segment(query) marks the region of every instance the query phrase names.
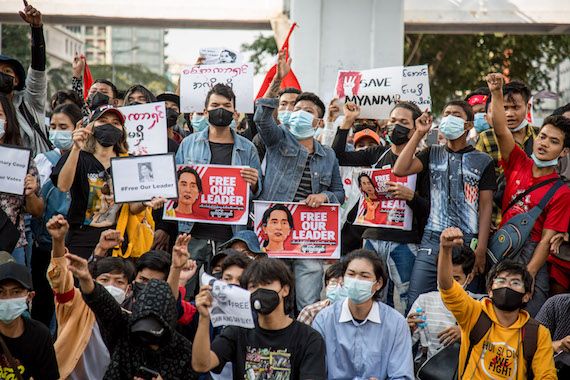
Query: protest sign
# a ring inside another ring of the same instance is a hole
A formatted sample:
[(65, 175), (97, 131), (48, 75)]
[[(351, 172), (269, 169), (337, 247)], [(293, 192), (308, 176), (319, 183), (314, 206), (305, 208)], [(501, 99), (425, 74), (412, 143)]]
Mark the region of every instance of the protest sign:
[(164, 213), (164, 219), (192, 222), (202, 222), (222, 224), (232, 224), (243, 225), (247, 224), (249, 208), (249, 199), (250, 185), (242, 177), (240, 173), (244, 166), (202, 165), (177, 165), (178, 200), (174, 201), (169, 201), (165, 204)]
[(31, 150), (26, 148), (12, 146), (0, 144), (0, 193), (5, 193), (17, 195), (24, 195), (25, 189), (25, 178), (28, 172), (30, 160)]
[(129, 153), (136, 155), (161, 154), (167, 153), (167, 126), (165, 102), (158, 102), (122, 107), (119, 110), (125, 115), (125, 126), (127, 133), (127, 140), (129, 147)]
[(178, 198), (178, 192), (174, 154), (121, 157), (111, 158), (111, 168), (113, 175), (113, 190), (116, 203), (148, 201), (155, 197), (174, 198)]
[(343, 226), (346, 222), (348, 215), (355, 205), (359, 202), (360, 196), (360, 190), (358, 186), (358, 176), (361, 170), (367, 169), (365, 168), (357, 167), (339, 166), (340, 174), (343, 186), (345, 193), (345, 200), (341, 207), (341, 226)]
[(201, 285), (210, 285), (212, 288), (211, 292), (213, 300), (211, 305), (208, 309), (210, 314), (210, 320), (213, 327), (226, 326), (232, 325), (247, 328), (254, 328), (254, 324), (250, 298), (251, 294), (247, 290), (235, 285), (230, 285), (223, 281), (218, 280), (204, 272), (201, 277)]
[(232, 49), (220, 47), (212, 47), (210, 48), (201, 48), (199, 51), (200, 56), (204, 58), (203, 64), (208, 65), (215, 64), (242, 63), (242, 57), (240, 53)]
[(225, 84), (232, 88), (236, 96), (236, 111), (244, 113), (253, 113), (253, 66), (249, 63), (241, 63), (239, 64), (231, 64), (199, 65), (188, 67), (182, 70), (180, 82), (181, 96), (181, 112), (187, 113), (192, 112), (204, 112), (205, 104), (206, 95), (213, 86), (219, 83)]
[(429, 81), (427, 65), (405, 67), (399, 66), (373, 69), (369, 70), (354, 70), (350, 71), (344, 70), (339, 71), (335, 88), (337, 98), (344, 103), (353, 102), (361, 107), (360, 117), (371, 119), (387, 119), (392, 108), (401, 100), (411, 101), (419, 106), (421, 110), (431, 109), (431, 100), (429, 86)]
[(255, 229), (263, 251), (271, 257), (286, 258), (327, 258), (340, 258), (340, 204), (325, 204), (317, 208), (313, 208), (301, 203), (268, 202), (262, 201), (254, 201)]
[(412, 211), (404, 200), (394, 198), (388, 190), (388, 186), (387, 182), (397, 182), (415, 191), (416, 179), (416, 174), (405, 177), (397, 177), (392, 172), (390, 167), (381, 169), (370, 169), (362, 170), (358, 177), (358, 185), (361, 191), (357, 216), (354, 224), (365, 226), (392, 228), (404, 230), (411, 230), (413, 216)]

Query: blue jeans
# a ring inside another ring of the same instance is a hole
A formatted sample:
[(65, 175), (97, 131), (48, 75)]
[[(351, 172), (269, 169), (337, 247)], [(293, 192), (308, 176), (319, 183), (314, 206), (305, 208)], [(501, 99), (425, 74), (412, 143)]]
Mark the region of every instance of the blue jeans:
[(26, 247), (17, 247), (19, 248), (15, 248), (12, 252), (12, 256), (17, 263), (22, 265), (26, 265)]
[(298, 311), (300, 311), (306, 306), (319, 301), (323, 285), (323, 261), (315, 259), (296, 259), (291, 261), (295, 279), (296, 306)]
[(393, 300), (387, 299), (386, 295), (388, 287), (387, 285), (384, 289), (383, 301), (390, 305), (403, 314), (407, 308), (408, 291), (413, 268), (418, 250), (417, 244), (409, 244), (378, 240), (371, 240), (365, 239), (363, 248), (375, 251), (385, 264), (388, 271), (388, 275), (390, 280), (394, 286)]

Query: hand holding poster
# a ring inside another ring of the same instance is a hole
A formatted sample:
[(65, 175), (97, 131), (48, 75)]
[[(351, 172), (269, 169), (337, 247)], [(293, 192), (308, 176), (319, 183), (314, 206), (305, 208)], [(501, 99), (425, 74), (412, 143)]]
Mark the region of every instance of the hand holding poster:
[(271, 257), (288, 258), (340, 258), (340, 221), (339, 204), (326, 204), (316, 208), (312, 208), (302, 203), (290, 203), (276, 202), (254, 201), (255, 229), (263, 251)]
[(31, 152), (30, 149), (0, 144), (0, 193), (5, 193), (19, 195), (24, 195), (25, 191), (25, 178), (28, 172)]
[(392, 190), (399, 186), (403, 186), (415, 191), (416, 179), (416, 174), (405, 177), (398, 177), (393, 174), (391, 168), (385, 168), (383, 169), (371, 169), (363, 170), (358, 177), (358, 183), (361, 190), (361, 194), (357, 216), (355, 220), (355, 225), (378, 227), (393, 228), (405, 230), (411, 230), (413, 213), (404, 199), (398, 199), (393, 196)]
[(149, 103), (145, 104), (122, 107), (119, 109), (125, 116), (125, 127), (127, 131), (127, 139), (129, 147), (129, 153), (136, 155), (160, 154), (167, 153), (167, 126), (165, 102), (158, 102), (154, 103)]
[(248, 218), (250, 185), (242, 178), (240, 171), (245, 167), (235, 166), (211, 165), (177, 165), (178, 201), (167, 201), (164, 210), (164, 219), (191, 222), (204, 222), (222, 224), (231, 224), (246, 225)]
[(111, 158), (111, 168), (113, 175), (113, 191), (116, 203), (148, 201), (155, 197), (162, 197), (167, 199), (178, 198), (176, 172), (174, 154), (122, 157)]
[(361, 171), (367, 169), (365, 168), (359, 167), (339, 166), (343, 187), (345, 191), (345, 200), (341, 207), (341, 226), (344, 226), (347, 220), (348, 215), (353, 208), (359, 201), (361, 192), (358, 186), (358, 176)]
[(199, 65), (188, 67), (182, 70), (180, 83), (181, 97), (181, 112), (187, 113), (192, 112), (201, 112), (205, 109), (204, 104), (207, 94), (212, 87), (219, 83), (225, 84), (231, 87), (236, 95), (236, 111), (244, 113), (253, 113), (253, 67), (248, 63), (241, 63), (239, 64), (231, 64)]
[(227, 284), (226, 282), (218, 280), (204, 272), (201, 277), (201, 285), (210, 285), (212, 288), (211, 292), (213, 300), (211, 305), (208, 309), (210, 314), (210, 319), (213, 327), (226, 326), (232, 325), (247, 328), (254, 328), (254, 324), (250, 298), (250, 292), (238, 286)]
[(211, 48), (201, 48), (199, 51), (200, 56), (204, 58), (203, 64), (207, 65), (216, 64), (238, 63), (242, 63), (242, 58), (240, 53), (234, 50), (228, 48), (215, 47)]

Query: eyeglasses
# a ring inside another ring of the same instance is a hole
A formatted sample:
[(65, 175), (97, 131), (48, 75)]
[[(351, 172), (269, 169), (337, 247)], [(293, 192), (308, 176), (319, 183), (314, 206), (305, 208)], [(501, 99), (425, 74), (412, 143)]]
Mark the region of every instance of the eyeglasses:
[(524, 288), (524, 283), (522, 280), (518, 279), (509, 279), (502, 277), (496, 277), (493, 281), (494, 286), (495, 285), (502, 286), (507, 286), (507, 285), (513, 288), (517, 288), (521, 289)]

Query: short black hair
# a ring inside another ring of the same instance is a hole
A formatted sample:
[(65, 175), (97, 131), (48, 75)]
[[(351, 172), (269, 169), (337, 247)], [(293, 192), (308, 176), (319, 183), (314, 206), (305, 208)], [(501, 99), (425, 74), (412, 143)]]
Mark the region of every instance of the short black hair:
[(387, 277), (385, 267), (384, 269), (384, 264), (378, 255), (373, 251), (366, 249), (358, 249), (353, 251), (346, 256), (344, 260), (343, 267), (343, 273), (346, 273), (346, 271), (350, 262), (356, 259), (363, 259), (368, 261), (372, 264), (374, 273), (377, 281), (382, 278), (382, 285), (380, 289), (373, 295), (373, 300), (379, 300), (381, 291), (387, 284)]
[(365, 172), (361, 172), (358, 176), (357, 180), (358, 182), (358, 186), (361, 187), (361, 179), (365, 177), (369, 179), (369, 181), (373, 184), (372, 178), (371, 178), (369, 174)]
[(531, 275), (528, 271), (526, 265), (509, 259), (504, 259), (493, 266), (489, 272), (487, 278), (487, 289), (488, 291), (492, 289), (493, 281), (497, 277), (499, 273), (506, 272), (512, 275), (521, 275), (524, 285), (526, 294), (532, 292), (533, 279)]
[(137, 274), (146, 268), (163, 273), (164, 273), (164, 281), (168, 278), (171, 262), (171, 257), (167, 252), (160, 250), (151, 250), (142, 255), (136, 262), (136, 272)]
[(83, 101), (75, 91), (69, 90), (60, 90), (53, 94), (51, 98), (50, 105), (51, 110), (54, 111), (58, 107), (65, 104), (66, 101), (70, 101), (79, 107), (83, 106)]
[(467, 118), (467, 121), (470, 122), (474, 121), (474, 114), (473, 109), (471, 105), (465, 101), (461, 100), (453, 100), (448, 102), (447, 102), (443, 108), (443, 110), (449, 106), (457, 106), (462, 108), (466, 114)]
[(221, 96), (222, 96), (228, 99), (233, 103), (234, 107), (236, 106), (236, 98), (235, 93), (234, 93), (232, 88), (224, 84), (219, 83), (215, 85), (209, 90), (209, 91), (206, 96), (205, 103), (205, 108), (207, 109), (211, 95), (215, 94)]
[(122, 274), (126, 277), (128, 282), (132, 282), (134, 278), (135, 268), (131, 261), (118, 257), (106, 257), (99, 260), (93, 261), (89, 263), (89, 271), (94, 279), (101, 275), (106, 273), (117, 274)]
[(465, 96), (464, 100), (468, 102), (471, 97), (474, 96), (478, 95), (489, 96), (490, 94), (488, 87), (479, 87), (472, 91), (467, 95)]
[(327, 268), (325, 272), (324, 281), (326, 285), (331, 279), (336, 278), (343, 277), (344, 273), (344, 267), (343, 262), (339, 261), (338, 261), (333, 264)]
[(227, 256), (222, 263), (221, 267), (222, 273), (227, 269), (232, 266), (236, 266), (245, 270), (249, 265), (253, 261), (244, 254), (234, 249), (227, 249), (223, 251)]
[(273, 258), (262, 257), (250, 263), (250, 264), (241, 276), (241, 286), (246, 289), (248, 289), (250, 284), (252, 286), (268, 285), (275, 281), (278, 281), (282, 287), (288, 286), (290, 290), (288, 295), (284, 299), (284, 309), (285, 314), (289, 314), (293, 312), (294, 308), (295, 292), (295, 283), (293, 275), (289, 266), (279, 259)]
[(96, 79), (93, 83), (93, 84), (100, 83), (110, 86), (112, 90), (113, 96), (113, 98), (118, 98), (118, 91), (116, 86), (110, 81), (106, 79)]
[[(531, 96), (531, 92), (529, 87), (523, 82), (519, 80), (513, 80), (503, 86), (503, 95), (504, 99), (512, 101), (515, 94), (520, 94), (524, 101), (526, 106)], [(493, 95), (489, 94), (485, 106), (485, 111), (487, 112), (492, 100), (492, 96)]]
[(562, 116), (564, 113), (569, 112), (570, 112), (570, 103), (567, 104), (560, 107), (559, 107), (552, 112), (552, 116), (556, 116), (558, 115)]
[(292, 87), (286, 87), (288, 88), (281, 89), (278, 93), (278, 97), (280, 97), (284, 94), (295, 94), (299, 95), (303, 92), (302, 91), (296, 88)]
[(77, 124), (83, 117), (80, 107), (73, 103), (69, 103), (67, 104), (62, 104), (57, 106), (52, 112), (52, 116), (56, 114), (62, 113), (69, 117), (75, 128)]
[(545, 118), (541, 128), (548, 124), (553, 126), (562, 131), (564, 135), (563, 147), (566, 148), (570, 147), (570, 119), (566, 117), (559, 115), (552, 115)]
[(196, 170), (191, 167), (187, 166), (186, 167), (182, 167), (182, 168), (177, 170), (177, 180), (179, 180), (182, 174), (187, 173), (193, 174), (195, 176), (198, 189), (200, 193), (203, 191), (202, 182), (200, 177)]
[(319, 118), (323, 118), (325, 113), (325, 106), (321, 99), (315, 94), (310, 92), (302, 92), (297, 98), (295, 101), (295, 105), (299, 102), (304, 100), (307, 101), (311, 102), (316, 105), (320, 112), (319, 113)]
[(273, 211), (284, 211), (287, 215), (287, 219), (289, 223), (291, 229), (295, 228), (294, 227), (294, 224), (293, 217), (290, 210), (284, 205), (282, 204), (277, 204), (265, 210), (262, 217), (262, 226), (266, 226), (270, 216)]
[(147, 102), (148, 103), (152, 103), (157, 101), (157, 99), (155, 95), (148, 89), (144, 86), (140, 84), (136, 84), (127, 89), (124, 96), (124, 102), (127, 106), (129, 103), (128, 98), (135, 92), (141, 92), (144, 96)]
[(473, 271), (475, 260), (475, 255), (473, 251), (469, 246), (465, 245), (460, 245), (462, 246), (457, 246), (452, 248), (452, 264), (456, 266), (460, 264), (465, 275), (469, 275)]
[(423, 113), (419, 107), (414, 103), (407, 101), (400, 101), (394, 106), (390, 112), (390, 113), (394, 111), (394, 110), (398, 108), (402, 108), (408, 110), (412, 113), (412, 117), (413, 121), (414, 121), (419, 118), (422, 114)]

